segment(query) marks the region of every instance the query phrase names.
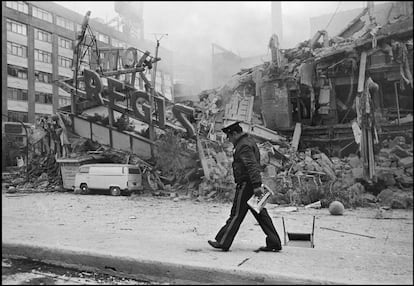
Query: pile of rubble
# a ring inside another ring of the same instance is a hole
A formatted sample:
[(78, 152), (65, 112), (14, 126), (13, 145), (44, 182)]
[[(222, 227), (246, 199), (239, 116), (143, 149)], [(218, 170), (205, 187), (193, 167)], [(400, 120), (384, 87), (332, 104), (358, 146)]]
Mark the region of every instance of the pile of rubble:
[(346, 207), (371, 206), (381, 205), (396, 208), (413, 208), (413, 197), (412, 190), (413, 184), (412, 141), (406, 145), (404, 137), (399, 136), (388, 142), (383, 142), (382, 145), (389, 148), (382, 148), (376, 157), (376, 182), (369, 182), (364, 179), (362, 162), (358, 155), (352, 154), (344, 158), (333, 157), (329, 158), (322, 152), (308, 149), (304, 152), (290, 153), (280, 147), (279, 151), (284, 152), (288, 160), (284, 163), (271, 157), (264, 173), (264, 181), (278, 191), (273, 199), (277, 203), (282, 204), (286, 203), (293, 204), (308, 204), (320, 200), (326, 207), (331, 200), (341, 200)]
[[(297, 151), (287, 139), (279, 144), (264, 140), (258, 140), (260, 149), (263, 181), (277, 192), (271, 201), (278, 204), (305, 205), (320, 200), (323, 206), (327, 206), (332, 200), (341, 200), (346, 207), (371, 206), (385, 205), (396, 208), (405, 208), (412, 207), (412, 179), (412, 139), (399, 136), (391, 140), (386, 140), (377, 146), (382, 146), (375, 158), (376, 179), (372, 182), (365, 179), (363, 165), (359, 155), (351, 154), (346, 158), (329, 157), (317, 148)], [(199, 132), (204, 135), (199, 140), (199, 151), (204, 174), (199, 180), (191, 181), (189, 186), (193, 189), (191, 196), (201, 199), (227, 201), (232, 200), (234, 192), (234, 186), (231, 168), (232, 156), (232, 146), (228, 143), (223, 143), (223, 139), (215, 126), (223, 114), (223, 99), (218, 91), (210, 91), (201, 102), (202, 109)], [(173, 188), (173, 193), (178, 190)]]
[[(313, 148), (297, 151), (293, 148), (291, 143), (277, 144), (264, 140), (259, 140), (258, 146), (260, 150), (263, 182), (276, 191), (270, 202), (282, 205), (306, 205), (320, 200), (324, 207), (334, 200), (340, 200), (346, 207), (373, 206), (381, 205), (396, 208), (409, 208), (413, 206), (413, 143), (400, 135), (391, 139), (383, 141), (375, 157), (376, 182), (368, 182), (364, 180), (363, 165), (358, 155), (352, 154), (345, 158), (329, 157), (317, 148)], [(75, 158), (89, 152), (98, 153), (107, 158), (107, 162), (136, 164), (145, 169), (144, 188), (154, 195), (170, 196), (172, 199), (187, 198), (202, 200), (232, 201), (235, 190), (232, 171), (232, 144), (221, 139), (218, 133), (208, 132), (197, 140), (189, 139), (179, 132), (169, 130), (157, 140), (155, 162), (147, 162), (130, 153), (112, 149), (86, 139), (80, 138), (72, 142), (72, 153), (68, 156)], [(29, 181), (19, 175), (25, 170), (16, 170), (3, 177), (3, 186), (8, 185), (8, 192), (21, 191), (35, 192), (40, 191), (62, 191), (62, 178), (59, 165), (56, 161), (55, 154), (51, 153), (43, 158), (36, 154), (29, 163)], [(204, 137), (219, 138), (215, 142)]]
[(50, 154), (45, 157), (41, 157), (38, 155), (33, 156), (30, 161), (28, 166), (27, 175), (26, 173), (25, 166), (12, 170), (3, 178), (3, 188), (7, 189), (7, 192), (11, 193), (16, 192), (39, 192), (62, 191), (62, 178), (60, 172), (60, 167), (55, 158), (55, 154)]
[(405, 208), (413, 206), (413, 145), (412, 140), (408, 145), (404, 136), (399, 136), (391, 140), (385, 140), (383, 143), (383, 147), (379, 152), (376, 158), (377, 165), (376, 169), (377, 179), (384, 183), (385, 188), (379, 193), (377, 197), (383, 205), (388, 205), (395, 208)]

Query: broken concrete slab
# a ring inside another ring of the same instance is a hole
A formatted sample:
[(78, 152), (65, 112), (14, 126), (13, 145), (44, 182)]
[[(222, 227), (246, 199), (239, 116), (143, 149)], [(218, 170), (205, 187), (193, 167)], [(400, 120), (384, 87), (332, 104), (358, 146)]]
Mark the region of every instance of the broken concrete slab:
[(391, 153), (394, 154), (400, 158), (405, 158), (413, 155), (411, 154), (406, 150), (404, 149), (399, 145), (394, 146), (391, 150)]
[(391, 173), (384, 173), (380, 176), (378, 177), (382, 180), (383, 180), (386, 186), (394, 186), (396, 183), (396, 181), (393, 174)]
[(397, 136), (394, 138), (388, 143), (388, 148), (389, 148), (393, 149), (392, 148), (398, 145), (402, 145), (406, 143), (405, 137), (403, 136)]
[(392, 151), (392, 149), (390, 148), (382, 148), (379, 152), (378, 156), (383, 156), (381, 157), (389, 158)]
[(364, 172), (362, 167), (356, 167), (358, 168), (353, 168), (351, 169), (352, 173), (352, 174), (355, 179), (364, 178)]
[(410, 157), (402, 158), (401, 157), (398, 161), (398, 165), (399, 167), (408, 168), (413, 167), (413, 158), (411, 155)]
[(357, 155), (352, 155), (354, 156), (349, 156), (348, 158), (348, 162), (352, 168), (361, 167), (362, 167), (362, 163), (360, 159)]
[(406, 174), (402, 175), (403, 176), (397, 178), (397, 181), (403, 185), (404, 186), (408, 186), (413, 185), (413, 177), (411, 176), (405, 175)]

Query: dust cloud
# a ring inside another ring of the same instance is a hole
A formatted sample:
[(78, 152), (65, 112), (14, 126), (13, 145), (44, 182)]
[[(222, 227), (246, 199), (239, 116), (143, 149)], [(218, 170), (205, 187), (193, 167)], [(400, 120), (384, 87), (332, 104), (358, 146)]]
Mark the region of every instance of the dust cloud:
[[(203, 80), (203, 88), (207, 88), (211, 72), (212, 50), (212, 44), (216, 44), (243, 58), (265, 55), (269, 53), (267, 45), (272, 33), (271, 24), (271, 1), (256, 2), (244, 1), (229, 2), (225, 1), (216, 2), (202, 1), (171, 1), (146, 1), (142, 2), (130, 2), (131, 6), (143, 4), (144, 36), (146, 40), (157, 42), (154, 33), (169, 34), (160, 41), (160, 45), (174, 52), (174, 66), (181, 65), (195, 70)], [(310, 38), (310, 17), (364, 7), (367, 3), (363, 1), (348, 2), (344, 1), (331, 1), (329, 2), (282, 2), (283, 41), (282, 48), (292, 48), (298, 43)], [(114, 2), (110, 1), (94, 2), (84, 1), (80, 2), (55, 2), (84, 15), (90, 9), (93, 17), (99, 17), (107, 21), (117, 16), (114, 7)]]

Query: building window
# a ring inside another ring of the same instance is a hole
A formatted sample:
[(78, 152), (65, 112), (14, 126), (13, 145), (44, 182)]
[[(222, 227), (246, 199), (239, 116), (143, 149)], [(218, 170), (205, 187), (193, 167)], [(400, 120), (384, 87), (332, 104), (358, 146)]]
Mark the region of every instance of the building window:
[(35, 94), (35, 101), (36, 103), (47, 104), (52, 104), (53, 100), (53, 94), (45, 93), (36, 91)]
[(21, 23), (7, 19), (7, 31), (11, 31), (11, 32), (20, 34), (25, 35), (27, 35), (27, 28), (26, 24)]
[(72, 66), (72, 59), (61, 56), (58, 56), (58, 64), (59, 66), (67, 68), (71, 68)]
[(27, 79), (27, 68), (11, 65), (7, 65), (7, 72), (9, 76), (11, 76), (23, 79)]
[(59, 47), (65, 48), (68, 49), (72, 49), (72, 40), (67, 39), (62, 37), (59, 37), (58, 40)]
[(98, 40), (107, 44), (109, 44), (109, 37), (103, 34), (99, 33), (97, 33), (97, 38)]
[(118, 40), (114, 38), (111, 39), (112, 46), (120, 48), (126, 48), (127, 46), (128, 45), (124, 42)]
[(35, 39), (37, 40), (51, 43), (52, 41), (52, 34), (48, 32), (38, 29), (35, 28), (34, 30), (35, 32)]
[(27, 47), (16, 43), (11, 42), (7, 42), (7, 53), (13, 55), (21, 57), (27, 57)]
[(35, 49), (34, 51), (34, 55), (35, 61), (43, 62), (46, 63), (51, 63), (51, 53), (50, 53), (46, 51)]
[(6, 6), (12, 9), (22, 12), (26, 14), (28, 14), (28, 5), (22, 1), (6, 1)]
[(74, 31), (74, 22), (71, 21), (62, 17), (58, 16), (56, 18), (56, 23), (57, 25), (72, 31)]
[(13, 100), (26, 101), (28, 100), (28, 97), (27, 90), (18, 89), (14, 88), (9, 88), (8, 86), (7, 91), (7, 96), (9, 100)]
[(119, 41), (117, 39), (113, 38), (111, 38), (111, 45), (115, 47), (119, 47)]
[(8, 121), (13, 122), (17, 122), (21, 121), (24, 122), (28, 122), (28, 113), (26, 112), (10, 111), (9, 109), (8, 114)]
[(39, 71), (35, 71), (35, 80), (40, 82), (47, 83), (51, 83), (52, 81), (52, 74), (44, 72)]
[(34, 6), (32, 8), (32, 13), (33, 17), (35, 17), (51, 23), (53, 22), (53, 17), (51, 13), (49, 12)]

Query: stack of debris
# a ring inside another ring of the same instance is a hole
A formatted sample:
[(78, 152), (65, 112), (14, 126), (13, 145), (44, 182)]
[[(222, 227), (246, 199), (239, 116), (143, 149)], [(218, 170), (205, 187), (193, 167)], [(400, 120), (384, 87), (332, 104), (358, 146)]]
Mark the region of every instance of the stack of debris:
[(385, 188), (377, 195), (378, 200), (381, 205), (389, 206), (395, 208), (405, 208), (413, 206), (413, 195), (412, 191), (413, 187), (413, 143), (407, 145), (405, 137), (401, 136), (397, 136), (392, 140), (385, 140), (382, 144), (384, 148), (382, 148), (377, 156), (376, 160), (378, 163), (376, 170), (378, 179), (384, 184)]
[(62, 184), (62, 179), (60, 173), (60, 169), (59, 165), (56, 161), (54, 154), (50, 154), (43, 158), (37, 155), (33, 156), (29, 162), (28, 169), (28, 174), (24, 177), (25, 171), (25, 166), (20, 168), (13, 174), (4, 180), (3, 183), (6, 183), (8, 192), (37, 192), (60, 191)]

